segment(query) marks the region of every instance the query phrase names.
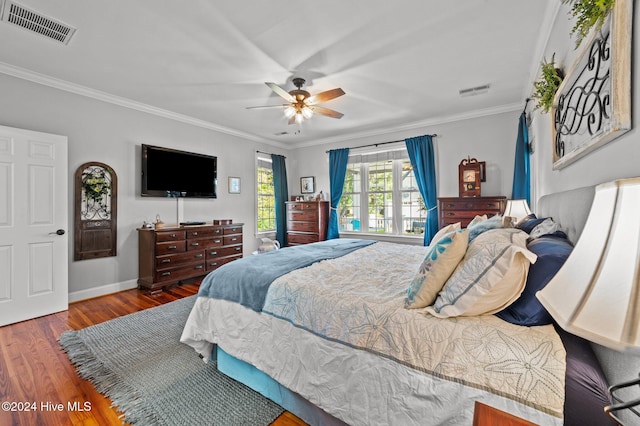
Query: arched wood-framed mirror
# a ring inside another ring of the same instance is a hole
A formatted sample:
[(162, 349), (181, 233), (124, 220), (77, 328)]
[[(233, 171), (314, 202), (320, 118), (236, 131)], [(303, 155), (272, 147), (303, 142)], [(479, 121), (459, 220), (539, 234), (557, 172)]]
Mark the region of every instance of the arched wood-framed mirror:
[(74, 195), (75, 199), (74, 218), (74, 260), (82, 260), (116, 256), (117, 212), (117, 175), (111, 167), (103, 163), (97, 162), (89, 162), (80, 166), (75, 173), (75, 186)]

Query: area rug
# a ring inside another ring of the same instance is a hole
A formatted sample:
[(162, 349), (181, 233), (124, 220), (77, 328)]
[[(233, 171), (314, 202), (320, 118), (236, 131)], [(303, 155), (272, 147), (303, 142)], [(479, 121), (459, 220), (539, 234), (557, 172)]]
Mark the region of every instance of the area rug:
[(180, 300), (125, 316), (77, 331), (65, 331), (60, 338), (60, 343), (81, 377), (90, 381), (99, 392), (110, 398), (113, 404), (123, 415), (123, 421), (135, 425), (268, 425), (284, 411), (281, 407), (244, 385), (229, 378), (217, 370), (214, 362), (204, 363), (192, 348), (179, 342), (181, 333), (196, 296), (191, 296)]

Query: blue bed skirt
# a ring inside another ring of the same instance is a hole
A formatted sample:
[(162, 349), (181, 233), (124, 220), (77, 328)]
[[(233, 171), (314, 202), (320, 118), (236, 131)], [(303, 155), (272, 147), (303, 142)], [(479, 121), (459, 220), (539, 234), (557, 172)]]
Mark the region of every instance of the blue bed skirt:
[(329, 425), (344, 426), (345, 423), (322, 410), (305, 399), (296, 393), (291, 391), (252, 365), (238, 359), (228, 354), (218, 346), (217, 349), (217, 362), (218, 370), (230, 377), (246, 385), (278, 404), (310, 425), (314, 426)]

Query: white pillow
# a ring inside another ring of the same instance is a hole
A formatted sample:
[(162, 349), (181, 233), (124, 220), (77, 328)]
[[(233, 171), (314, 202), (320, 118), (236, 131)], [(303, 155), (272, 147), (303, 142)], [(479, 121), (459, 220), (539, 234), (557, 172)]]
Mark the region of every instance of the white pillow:
[(530, 263), (534, 263), (538, 256), (526, 249), (527, 233), (514, 228), (503, 228), (486, 231), (470, 243), (465, 256), (444, 286), (433, 306), (426, 308), (427, 312), (437, 317), (473, 316), (498, 312), (516, 300), (524, 289)]
[(460, 229), (461, 229), (461, 224), (459, 221), (458, 223), (452, 224), (447, 225), (440, 229), (432, 238), (429, 244), (429, 248), (435, 242), (439, 241), (443, 236), (451, 232), (454, 232)]
[(543, 235), (551, 234), (557, 231), (561, 230), (560, 225), (555, 222), (550, 218), (547, 218), (539, 224), (535, 226), (529, 234), (530, 238), (537, 238)]
[(447, 281), (456, 267), (464, 256), (468, 245), (468, 229), (450, 232), (444, 236), (438, 241), (432, 244), (430, 249), (427, 253), (416, 275), (409, 285), (405, 302), (405, 308), (410, 309), (424, 308), (434, 302), (439, 292)]

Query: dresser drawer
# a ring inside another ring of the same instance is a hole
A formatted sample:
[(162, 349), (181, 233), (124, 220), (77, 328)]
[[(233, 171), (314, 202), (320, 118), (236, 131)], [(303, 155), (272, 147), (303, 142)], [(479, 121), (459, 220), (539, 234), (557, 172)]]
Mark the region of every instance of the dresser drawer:
[(297, 210), (293, 211), (287, 211), (287, 221), (303, 221), (316, 222), (317, 224), (318, 218), (318, 210)]
[(230, 227), (224, 228), (224, 235), (237, 234), (242, 234), (242, 227), (238, 226), (237, 227), (233, 226), (235, 227)]
[(193, 251), (185, 252), (177, 254), (161, 256), (156, 257), (156, 269), (165, 269), (190, 263), (204, 260), (205, 254), (203, 250), (199, 251)]
[(158, 231), (160, 232), (156, 232), (156, 241), (159, 242), (163, 242), (180, 240), (184, 240), (185, 238), (185, 232), (183, 231)]
[(442, 201), (441, 208), (447, 209), (460, 210), (494, 210), (499, 212), (501, 208), (501, 202), (496, 200), (490, 200), (471, 199), (467, 200), (460, 200)]
[(304, 244), (312, 243), (314, 242), (318, 242), (319, 238), (317, 234), (306, 234), (288, 233), (288, 241), (289, 245)]
[(203, 260), (202, 262), (195, 264), (168, 269), (158, 270), (156, 273), (156, 282), (174, 281), (191, 277), (202, 275), (205, 273), (205, 263)]
[(208, 259), (206, 262), (206, 271), (208, 272), (216, 269), (223, 265), (232, 261), (240, 259), (243, 256), (239, 255), (237, 256), (229, 257), (212, 259)]
[(234, 245), (241, 244), (243, 239), (241, 234), (235, 234), (237, 235), (233, 235), (225, 236), (223, 238), (223, 245)]
[(157, 243), (156, 246), (156, 255), (162, 255), (174, 253), (185, 252), (186, 243), (184, 239), (180, 241), (176, 241)]
[(205, 249), (209, 247), (216, 246), (222, 246), (223, 237), (211, 237), (209, 238), (203, 238), (193, 239), (187, 240), (187, 251)]
[(287, 224), (287, 228), (289, 231), (310, 232), (318, 232), (318, 227), (317, 223), (313, 222), (290, 221)]
[(318, 208), (318, 204), (316, 203), (302, 202), (295, 202), (293, 203), (288, 203), (286, 208), (290, 211), (297, 210), (317, 210)]
[(206, 250), (206, 259), (208, 260), (214, 258), (224, 257), (234, 255), (242, 255), (242, 246), (237, 245), (239, 246), (223, 247), (217, 248), (213, 248)]
[(187, 238), (189, 239), (210, 237), (222, 235), (223, 231), (222, 228), (207, 228), (205, 229), (195, 229), (186, 231)]

